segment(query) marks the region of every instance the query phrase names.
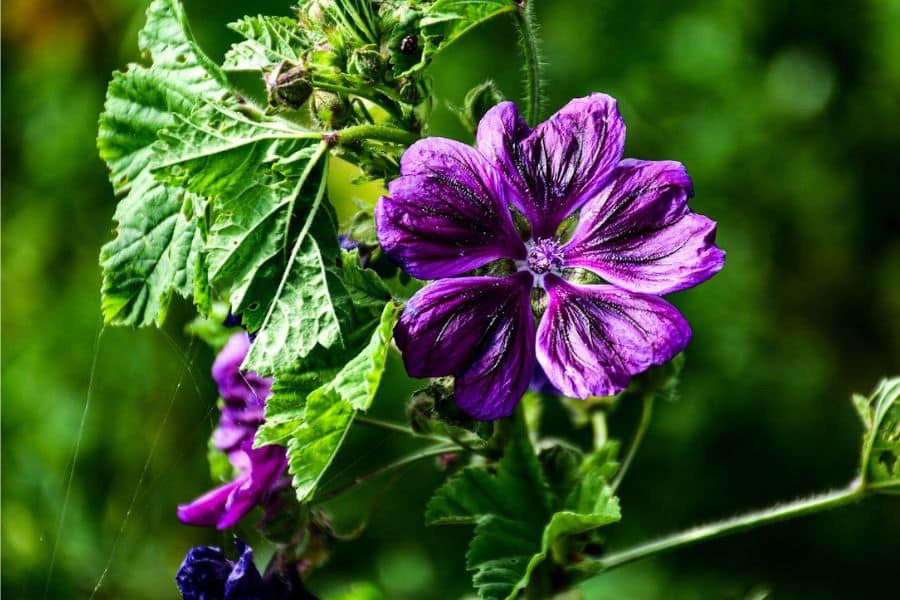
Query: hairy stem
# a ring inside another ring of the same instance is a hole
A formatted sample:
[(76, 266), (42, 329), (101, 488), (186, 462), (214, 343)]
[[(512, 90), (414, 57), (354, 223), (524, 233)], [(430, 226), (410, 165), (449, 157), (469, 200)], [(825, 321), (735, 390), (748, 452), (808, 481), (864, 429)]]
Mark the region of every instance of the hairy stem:
[(394, 462), (379, 468), (369, 473), (357, 477), (344, 484), (323, 492), (314, 498), (319, 502), (324, 502), (382, 475), (402, 469), (422, 460), (439, 456), (449, 453), (460, 452), (459, 448), (447, 445), (436, 445), (424, 449), (418, 452), (404, 456)]
[(824, 493), (703, 525), (647, 542), (622, 551), (612, 553), (600, 559), (583, 563), (576, 568), (580, 571), (593, 574), (607, 571), (635, 561), (678, 548), (740, 532), (748, 529), (807, 515), (842, 506), (858, 501), (864, 496), (865, 491), (858, 479), (845, 488)]
[(610, 484), (613, 491), (617, 490), (632, 462), (642, 441), (651, 419), (653, 403), (654, 398), (653, 394), (645, 394), (643, 400), (641, 416), (630, 445), (619, 468)]
[(349, 144), (364, 140), (374, 140), (394, 143), (405, 146), (409, 146), (419, 139), (418, 135), (397, 127), (363, 124), (365, 125), (357, 125), (338, 130), (331, 134), (330, 142), (337, 144)]
[(541, 52), (533, 6), (534, 0), (518, 0), (518, 9), (514, 12), (521, 46), (524, 55), (525, 101), (525, 118), (530, 125), (535, 125), (540, 115), (542, 96), (542, 82), (540, 73), (541, 63)]
[(359, 415), (355, 415), (354, 421), (359, 424), (407, 435), (411, 437), (430, 440), (444, 444), (447, 444), (453, 440), (441, 437), (426, 435), (420, 435), (410, 428), (400, 424)]

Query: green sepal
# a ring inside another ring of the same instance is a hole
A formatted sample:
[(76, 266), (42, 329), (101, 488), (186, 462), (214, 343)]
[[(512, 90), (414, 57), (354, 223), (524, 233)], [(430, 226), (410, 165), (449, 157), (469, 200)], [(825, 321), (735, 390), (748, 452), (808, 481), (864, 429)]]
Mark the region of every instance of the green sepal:
[(861, 475), (864, 487), (881, 493), (900, 494), (900, 376), (882, 380), (870, 396), (854, 395), (853, 401), (865, 427), (861, 458)]

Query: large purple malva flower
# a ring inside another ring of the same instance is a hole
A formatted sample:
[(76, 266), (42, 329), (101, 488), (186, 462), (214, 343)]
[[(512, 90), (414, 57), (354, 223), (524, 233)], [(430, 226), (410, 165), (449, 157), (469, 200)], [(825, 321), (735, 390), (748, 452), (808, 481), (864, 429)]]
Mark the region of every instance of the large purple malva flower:
[[(455, 376), (455, 398), (462, 409), (479, 419), (494, 419), (511, 414), (540, 363), (552, 385), (568, 396), (612, 395), (625, 388), (633, 375), (671, 359), (686, 346), (692, 333), (681, 313), (658, 296), (694, 286), (722, 269), (725, 254), (714, 245), (716, 223), (690, 211), (686, 203), (693, 193), (690, 179), (680, 162), (622, 160), (625, 128), (614, 99), (601, 93), (572, 101), (544, 123), (530, 129), (513, 103), (504, 102), (491, 109), (478, 125), (476, 149), (446, 138), (425, 138), (409, 148), (401, 160), (401, 176), (389, 184), (389, 193), (376, 206), (376, 228), (383, 250), (415, 278), (436, 279), (411, 298), (394, 332), (408, 371), (413, 377)], [(536, 327), (531, 302), (534, 287), (546, 292), (546, 309)], [(472, 276), (469, 272), (496, 261), (492, 273), (506, 271), (506, 276)], [(563, 222), (581, 208), (571, 236), (561, 236)], [(510, 206), (524, 218), (514, 219)]]
[(217, 384), (223, 403), (219, 424), (213, 434), (213, 444), (219, 450), (226, 453), (232, 465), (238, 473), (234, 480), (210, 491), (188, 504), (178, 506), (178, 517), (183, 523), (199, 526), (213, 526), (222, 529), (230, 527), (256, 506), (262, 503), (288, 483), (283, 476), (287, 463), (286, 449), (276, 445), (253, 448), (255, 433), (264, 420), (265, 401), (270, 393), (272, 381), (252, 372), (241, 372), (240, 367), (249, 349), (250, 341), (247, 333), (239, 333), (232, 336), (217, 357), (212, 368), (213, 377)]

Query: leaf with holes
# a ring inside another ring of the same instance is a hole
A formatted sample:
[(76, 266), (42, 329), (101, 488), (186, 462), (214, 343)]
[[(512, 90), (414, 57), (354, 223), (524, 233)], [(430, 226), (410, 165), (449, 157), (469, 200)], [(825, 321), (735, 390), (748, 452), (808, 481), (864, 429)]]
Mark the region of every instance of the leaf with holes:
[(210, 281), (214, 289), (228, 300), (233, 311), (242, 315), (244, 325), (258, 333), (244, 367), (267, 375), (291, 369), (316, 347), (344, 346), (352, 331), (346, 322), (351, 303), (339, 271), (339, 249), (334, 215), (325, 197), (327, 146), (320, 135), (277, 118), (269, 117), (235, 106), (207, 105), (163, 133), (157, 149), (157, 175), (170, 184), (180, 186), (209, 198), (212, 224), (207, 245)]
[(148, 9), (146, 24), (139, 35), (140, 48), (150, 56), (150, 67), (133, 64), (124, 72), (116, 73), (108, 88), (104, 111), (100, 118), (97, 144), (101, 158), (107, 163), (114, 190), (123, 197), (114, 216), (118, 225), (116, 237), (101, 249), (100, 262), (103, 269), (102, 305), (105, 322), (122, 325), (144, 325), (163, 322), (173, 292), (189, 297), (196, 289), (202, 290), (206, 275), (201, 255), (205, 228), (202, 212), (191, 208), (202, 204), (201, 199), (178, 188), (156, 182), (149, 172), (153, 158), (152, 147), (160, 130), (175, 123), (175, 114), (187, 114), (198, 102), (224, 97), (227, 93), (224, 75), (197, 47), (186, 24), (183, 8), (177, 0), (155, 0)]

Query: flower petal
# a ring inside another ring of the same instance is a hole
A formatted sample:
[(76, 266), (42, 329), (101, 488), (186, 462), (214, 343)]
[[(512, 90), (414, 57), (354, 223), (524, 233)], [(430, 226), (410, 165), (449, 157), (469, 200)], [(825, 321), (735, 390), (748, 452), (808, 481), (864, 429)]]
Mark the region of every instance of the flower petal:
[(493, 107), (480, 122), (477, 134), (477, 148), (504, 173), (516, 191), (511, 201), (531, 222), (534, 238), (552, 237), (563, 220), (601, 190), (622, 157), (625, 137), (625, 126), (618, 110), (616, 100), (605, 94), (595, 93), (589, 96), (572, 100), (549, 119), (531, 130), (512, 102), (505, 102)]
[(401, 163), (401, 176), (389, 184), (389, 195), (380, 199), (375, 209), (376, 229), (379, 240), (386, 253), (400, 264), (412, 276), (423, 279), (431, 279), (462, 274), (499, 258), (522, 259), (525, 255), (524, 245), (515, 229), (507, 205), (510, 191), (501, 176), (477, 150), (458, 142), (442, 138), (429, 138), (417, 142), (404, 153)]
[(522, 272), (506, 278), (474, 277), (439, 280), (420, 290), (409, 302), (395, 330), (395, 339), (402, 352), (408, 373), (415, 377), (456, 376), (456, 400), (462, 410), (479, 419), (494, 419), (509, 415), (525, 391), (534, 371), (534, 325), (530, 305), (530, 291), (534, 278), (528, 273)]
[(244, 405), (261, 409), (265, 399), (270, 393), (272, 380), (261, 376), (253, 372), (242, 372), (240, 368), (250, 348), (250, 340), (247, 332), (240, 332), (232, 335), (217, 356), (212, 367), (212, 375), (217, 384), (221, 396), (226, 402)]
[(277, 485), (288, 463), (287, 454), (285, 448), (275, 445), (266, 446), (256, 449), (252, 448), (252, 439), (244, 443), (242, 449), (250, 459), (250, 468), (246, 476), (227, 501), (224, 513), (216, 525), (218, 529), (225, 529), (232, 526), (257, 505), (263, 503)]
[(724, 266), (724, 252), (714, 245), (716, 224), (708, 218), (690, 211), (686, 203), (693, 194), (691, 182), (683, 165), (672, 161), (652, 161), (622, 160), (608, 187), (582, 209), (579, 223), (571, 239), (564, 247), (564, 267), (585, 267), (617, 286), (636, 292), (656, 294), (665, 294), (695, 286), (718, 272)]
[(240, 487), (249, 476), (243, 475), (228, 483), (213, 489), (197, 498), (190, 503), (178, 506), (177, 513), (178, 519), (184, 524), (202, 527), (213, 527), (219, 523), (226, 511), (226, 504), (236, 489)]
[(262, 600), (267, 597), (264, 581), (255, 564), (251, 547), (235, 536), (235, 544), (239, 554), (239, 558), (235, 563), (224, 585), (224, 600)]
[(276, 445), (266, 446), (256, 449), (252, 447), (253, 440), (249, 439), (243, 442), (239, 450), (230, 453), (229, 457), (239, 474), (235, 479), (206, 493), (187, 504), (178, 506), (177, 516), (184, 524), (225, 529), (232, 526), (257, 505), (263, 503), (276, 488), (287, 465), (286, 449)]
[(183, 600), (206, 600), (224, 597), (225, 583), (232, 569), (232, 563), (225, 556), (220, 548), (209, 546), (198, 546), (190, 549), (186, 555), (176, 575), (176, 583), (182, 596)]
[(537, 331), (537, 358), (552, 384), (568, 397), (610, 396), (627, 387), (631, 377), (654, 365), (665, 363), (685, 348), (691, 337), (689, 325), (677, 309), (657, 296), (631, 293), (609, 285), (575, 285), (548, 274), (543, 281), (548, 294), (548, 305)]

